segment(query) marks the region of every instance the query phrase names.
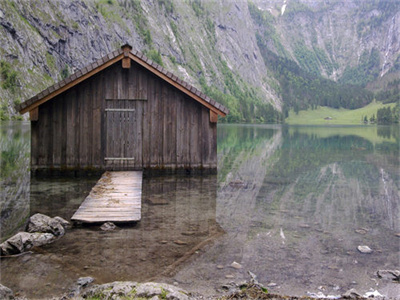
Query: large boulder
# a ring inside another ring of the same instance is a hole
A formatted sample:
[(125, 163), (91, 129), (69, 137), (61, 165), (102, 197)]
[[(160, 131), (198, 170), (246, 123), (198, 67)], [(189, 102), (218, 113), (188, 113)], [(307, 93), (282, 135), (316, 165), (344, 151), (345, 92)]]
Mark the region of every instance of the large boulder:
[(35, 246), (41, 246), (53, 242), (56, 238), (65, 234), (65, 229), (70, 223), (60, 217), (51, 218), (42, 214), (38, 213), (30, 217), (26, 230), (28, 232), (20, 232), (1, 244), (0, 245), (0, 255), (3, 256), (19, 254), (27, 251)]
[(14, 295), (12, 291), (12, 290), (7, 287), (0, 284), (0, 299), (8, 300), (9, 299), (14, 299)]
[(53, 234), (55, 236), (61, 236), (65, 234), (65, 228), (69, 223), (65, 220), (59, 217), (52, 218), (42, 214), (38, 213), (32, 216), (31, 216), (27, 225), (26, 231), (32, 233), (34, 232), (49, 233)]
[(0, 245), (0, 255), (3, 256), (19, 254), (27, 251), (35, 246), (41, 246), (50, 243), (56, 239), (54, 235), (50, 233), (37, 233), (19, 232), (1, 244)]

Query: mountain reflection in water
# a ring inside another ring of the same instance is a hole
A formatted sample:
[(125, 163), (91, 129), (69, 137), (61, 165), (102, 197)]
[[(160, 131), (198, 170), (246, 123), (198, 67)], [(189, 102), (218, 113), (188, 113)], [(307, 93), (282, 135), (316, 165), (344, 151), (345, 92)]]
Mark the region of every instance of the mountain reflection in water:
[[(31, 254), (1, 261), (1, 283), (28, 297), (39, 297), (63, 294), (81, 276), (93, 276), (98, 283), (120, 280), (146, 281), (151, 280), (178, 283), (180, 287), (209, 296), (214, 295), (221, 286), (232, 281), (239, 282), (249, 279), (248, 270), (257, 275), (258, 280), (272, 292), (293, 295), (304, 295), (308, 292), (322, 292), (327, 295), (340, 295), (353, 287), (363, 294), (371, 288), (392, 297), (400, 295), (399, 285), (378, 278), (375, 271), (383, 269), (399, 269), (399, 200), (399, 128), (369, 126), (357, 127), (312, 127), (245, 125), (218, 125), (218, 155), (219, 163), (217, 176), (166, 176), (145, 178), (143, 184), (142, 221), (135, 225), (123, 226), (115, 232), (103, 232), (96, 226), (86, 226), (69, 229), (65, 236), (53, 244), (37, 249)], [(33, 178), (25, 189), (30, 191), (30, 200), (23, 197), (10, 201), (9, 207), (28, 207), (29, 215), (37, 212), (69, 219), (88, 193), (98, 178), (73, 179), (63, 178), (43, 179)], [(1, 222), (9, 228), (16, 228), (15, 219), (2, 217)], [(361, 254), (356, 248), (360, 245), (367, 245), (373, 250), (373, 254)], [(230, 267), (236, 261), (241, 267)]]
[[(177, 279), (193, 285), (201, 280), (210, 284), (221, 285), (233, 280), (239, 282), (249, 278), (247, 270), (257, 275), (259, 281), (266, 285), (270, 291), (292, 295), (306, 295), (307, 291), (332, 295), (340, 295), (353, 287), (363, 294), (372, 288), (392, 297), (400, 295), (399, 285), (379, 279), (375, 271), (382, 269), (399, 269), (399, 238), (395, 235), (400, 231), (399, 216), (399, 128), (381, 127), (297, 127), (234, 125), (223, 125), (218, 127), (219, 141), (219, 168), (218, 179), (217, 220), (226, 233), (213, 247), (178, 274)], [(373, 254), (362, 254), (356, 249), (360, 245), (367, 245), (373, 249)], [(234, 261), (240, 263), (243, 268), (238, 270), (229, 266)]]

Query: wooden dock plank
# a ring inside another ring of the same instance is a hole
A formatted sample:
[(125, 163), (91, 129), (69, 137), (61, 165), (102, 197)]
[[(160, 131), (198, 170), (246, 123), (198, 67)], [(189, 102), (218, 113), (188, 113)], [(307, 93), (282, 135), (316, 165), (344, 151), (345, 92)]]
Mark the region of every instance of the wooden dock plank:
[(139, 171), (121, 171), (117, 172), (105, 172), (92, 189), (90, 193), (83, 202), (70, 220), (86, 223), (111, 222), (133, 222), (140, 221), (141, 217), (142, 172)]

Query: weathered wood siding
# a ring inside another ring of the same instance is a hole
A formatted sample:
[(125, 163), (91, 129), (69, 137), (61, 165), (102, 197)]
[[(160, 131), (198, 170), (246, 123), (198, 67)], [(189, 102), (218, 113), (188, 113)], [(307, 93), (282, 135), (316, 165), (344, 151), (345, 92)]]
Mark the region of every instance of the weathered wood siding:
[(39, 121), (32, 121), (32, 169), (62, 169), (136, 170), (144, 168), (163, 169), (217, 168), (216, 144), (216, 123), (210, 123), (209, 109), (199, 103), (132, 61), (131, 69), (123, 69), (120, 62), (114, 65), (88, 79), (66, 92), (39, 106)]

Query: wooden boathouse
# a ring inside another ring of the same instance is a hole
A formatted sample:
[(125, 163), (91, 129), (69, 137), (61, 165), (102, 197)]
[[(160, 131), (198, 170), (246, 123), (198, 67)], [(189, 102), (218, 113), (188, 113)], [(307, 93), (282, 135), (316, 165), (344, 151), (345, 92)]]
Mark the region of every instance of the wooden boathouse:
[(133, 51), (131, 45), (127, 44), (84, 68), (62, 81), (57, 83), (19, 105), (16, 109), (22, 114), (29, 112), (31, 123), (31, 169), (34, 173), (38, 171), (117, 170), (164, 170), (168, 171), (187, 170), (204, 170), (215, 171), (217, 167), (217, 127), (218, 115), (223, 117), (229, 112), (225, 107), (211, 99), (200, 91), (153, 62), (137, 51)]

